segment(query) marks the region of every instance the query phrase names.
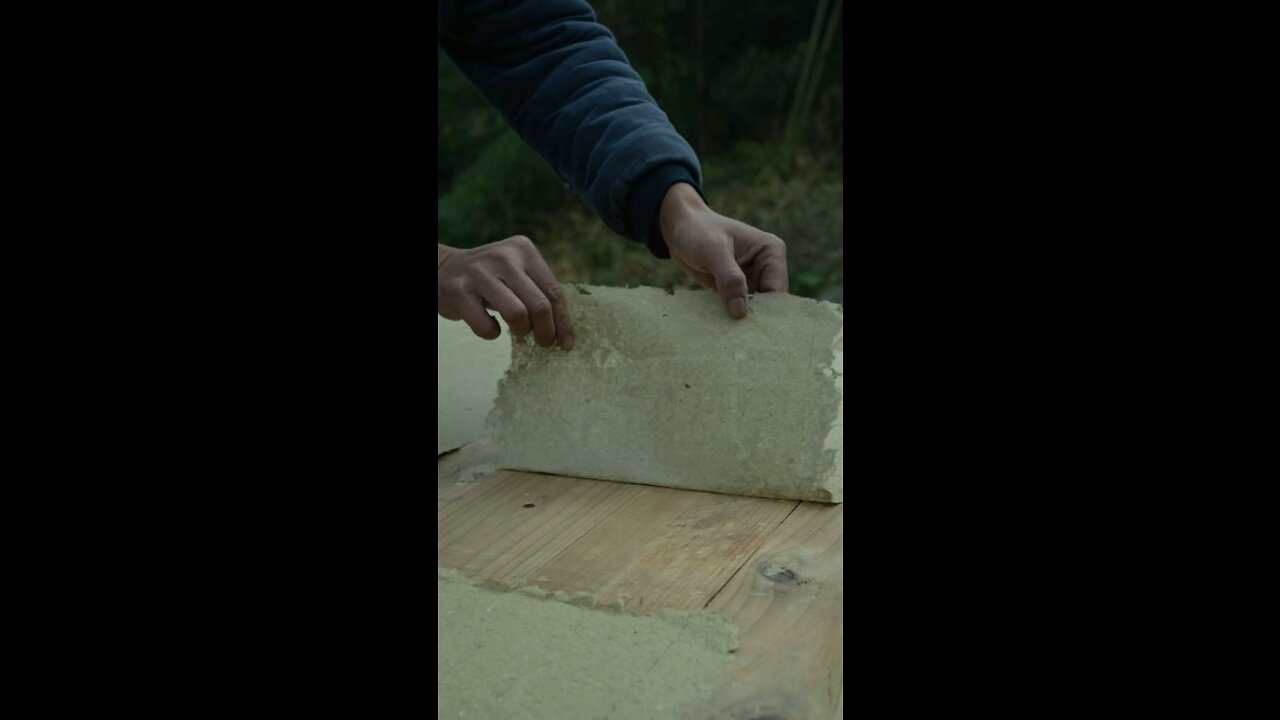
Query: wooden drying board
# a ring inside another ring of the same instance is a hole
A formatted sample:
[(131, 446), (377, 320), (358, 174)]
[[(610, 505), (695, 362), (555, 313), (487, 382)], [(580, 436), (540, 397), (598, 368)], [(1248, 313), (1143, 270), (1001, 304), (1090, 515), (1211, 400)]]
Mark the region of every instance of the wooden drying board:
[(502, 470), (481, 475), (466, 483), (454, 482), (460, 473), (492, 459), (485, 447), (473, 445), (438, 458), (438, 566), (456, 570), (473, 579), (494, 579), (514, 585), (536, 585), (550, 591), (590, 592), (603, 604), (623, 598), (629, 612), (646, 614), (660, 608), (686, 610), (709, 608), (738, 625), (740, 669), (718, 720), (839, 718), (843, 708), (843, 505), (773, 500)]

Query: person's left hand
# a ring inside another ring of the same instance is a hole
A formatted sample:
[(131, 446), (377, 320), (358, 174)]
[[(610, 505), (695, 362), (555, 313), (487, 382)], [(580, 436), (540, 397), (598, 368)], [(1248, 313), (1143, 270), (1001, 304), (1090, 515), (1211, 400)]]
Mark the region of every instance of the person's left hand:
[(747, 315), (747, 294), (758, 292), (788, 292), (786, 244), (778, 237), (712, 211), (693, 187), (685, 183), (678, 183), (669, 189), (662, 202), (659, 213), (659, 228), (674, 261), (695, 279), (721, 296), (731, 317), (741, 319)]

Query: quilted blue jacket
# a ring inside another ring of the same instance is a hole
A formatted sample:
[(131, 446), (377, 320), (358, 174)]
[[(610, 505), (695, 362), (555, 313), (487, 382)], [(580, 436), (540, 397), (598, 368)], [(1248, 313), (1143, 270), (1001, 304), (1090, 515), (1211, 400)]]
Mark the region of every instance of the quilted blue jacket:
[(593, 9), (583, 0), (438, 0), (438, 44), (511, 126), (616, 233), (646, 244), (657, 257), (670, 257), (656, 224), (657, 209), (667, 189), (679, 181), (701, 188), (701, 167), (691, 147), (676, 131), (627, 60), (611, 32), (597, 21)]

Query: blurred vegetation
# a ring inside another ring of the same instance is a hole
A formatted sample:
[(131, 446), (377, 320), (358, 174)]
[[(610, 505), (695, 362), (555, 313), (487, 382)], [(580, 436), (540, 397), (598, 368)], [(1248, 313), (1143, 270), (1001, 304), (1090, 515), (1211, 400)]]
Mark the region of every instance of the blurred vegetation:
[[(597, 0), (592, 3), (601, 22), (609, 28), (663, 110), (699, 155), (704, 171), (703, 190), (714, 210), (782, 237), (787, 242), (792, 293), (843, 302), (843, 19), (841, 0), (778, 3), (772, 0), (654, 0)], [(473, 247), (521, 233), (532, 238), (560, 280), (608, 285), (695, 286), (672, 262), (655, 259), (644, 246), (614, 235), (503, 122), (443, 53), (438, 51), (438, 241), (455, 247)]]

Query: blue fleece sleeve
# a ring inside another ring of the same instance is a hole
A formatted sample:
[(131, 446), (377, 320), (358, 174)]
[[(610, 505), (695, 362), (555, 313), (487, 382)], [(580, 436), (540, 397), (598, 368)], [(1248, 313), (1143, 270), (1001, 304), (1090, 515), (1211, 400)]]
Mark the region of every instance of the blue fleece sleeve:
[(440, 46), (511, 126), (603, 220), (615, 233), (645, 243), (657, 257), (670, 256), (654, 221), (663, 194), (675, 182), (686, 182), (700, 189), (701, 168), (691, 147), (677, 132), (647, 90), (609, 30), (598, 23), (591, 7), (582, 0), (539, 0), (530, 3), (513, 0), (459, 0), (439, 22), (448, 29), (440, 37)]

